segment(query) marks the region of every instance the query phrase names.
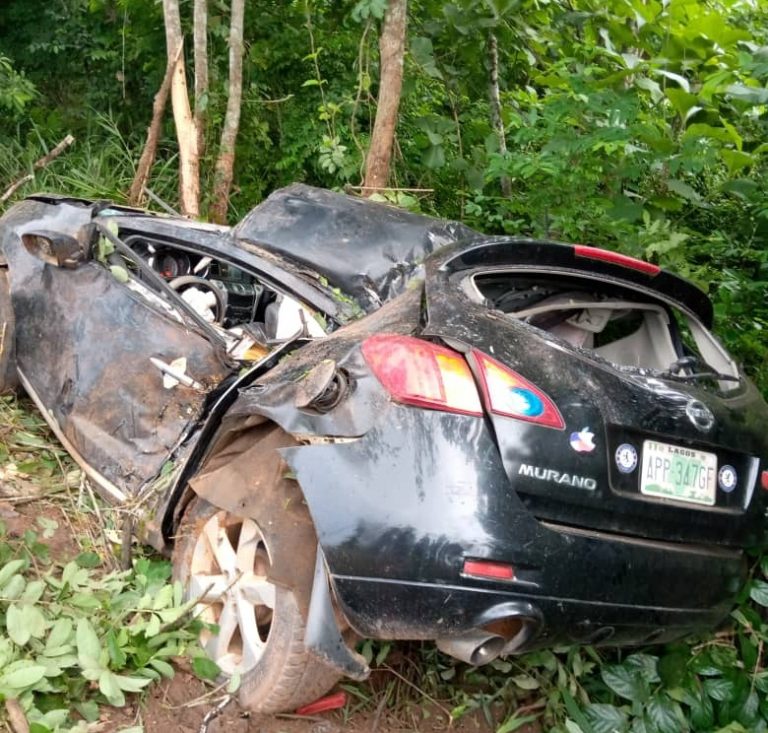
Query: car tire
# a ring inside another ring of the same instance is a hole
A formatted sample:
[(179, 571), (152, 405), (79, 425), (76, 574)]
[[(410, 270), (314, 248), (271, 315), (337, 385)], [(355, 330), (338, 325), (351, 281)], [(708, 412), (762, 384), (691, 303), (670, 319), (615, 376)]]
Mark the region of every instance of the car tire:
[[(206, 629), (201, 634), (200, 643), (220, 668), (224, 678), (240, 673), (239, 701), (244, 708), (257, 713), (289, 712), (322, 696), (339, 680), (339, 674), (315, 658), (304, 646), (305, 623), (292, 590), (269, 582), (264, 575), (269, 562), (271, 543), (268, 528), (261, 529), (254, 518), (236, 516), (196, 497), (185, 513), (178, 531), (173, 557), (174, 576), (184, 585), (186, 599), (203, 598), (206, 603), (200, 619), (219, 626), (218, 634)], [(283, 546), (291, 547), (291, 542), (282, 542)]]
[(18, 390), (19, 383), (16, 364), (15, 331), (15, 318), (12, 306), (8, 269), (0, 268), (0, 394), (12, 393)]

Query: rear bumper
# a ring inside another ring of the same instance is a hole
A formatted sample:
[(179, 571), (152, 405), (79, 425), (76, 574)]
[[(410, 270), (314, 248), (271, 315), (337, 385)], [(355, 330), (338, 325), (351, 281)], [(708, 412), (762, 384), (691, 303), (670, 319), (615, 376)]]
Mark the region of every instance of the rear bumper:
[(335, 577), (334, 582), (337, 598), (347, 619), (356, 631), (363, 636), (382, 639), (430, 639), (460, 637), (467, 633), (488, 625), (489, 621), (510, 618), (510, 613), (518, 610), (539, 615), (530, 633), (513, 651), (521, 652), (562, 643), (580, 643), (597, 645), (630, 646), (651, 643), (664, 643), (687, 634), (713, 628), (727, 616), (731, 608), (730, 600), (708, 609), (629, 605), (611, 601), (584, 601), (543, 595), (533, 596), (521, 592), (363, 578)]

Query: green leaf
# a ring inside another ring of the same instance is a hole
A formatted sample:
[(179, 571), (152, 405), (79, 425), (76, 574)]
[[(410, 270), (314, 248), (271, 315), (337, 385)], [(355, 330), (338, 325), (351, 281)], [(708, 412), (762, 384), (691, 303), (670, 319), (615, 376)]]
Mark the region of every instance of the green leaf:
[(650, 654), (634, 653), (627, 657), (624, 663), (626, 667), (637, 671), (643, 679), (651, 683), (659, 682), (658, 665), (658, 658)]
[(175, 671), (171, 664), (161, 659), (154, 658), (149, 661), (149, 666), (153, 668), (163, 676), (170, 679), (174, 677)]
[(685, 93), (690, 93), (690, 83), (686, 78), (679, 74), (665, 70), (657, 70), (658, 74), (665, 77), (670, 80), (675, 81), (683, 89)]
[(173, 601), (173, 585), (165, 585), (155, 596), (152, 606), (153, 610), (162, 610), (172, 605)]
[(28, 662), (21, 666), (14, 666), (13, 671), (7, 672), (0, 677), (0, 687), (6, 687), (16, 689), (22, 689), (31, 687), (40, 681), (45, 676), (45, 667)]
[(111, 665), (114, 669), (121, 669), (125, 666), (127, 659), (125, 652), (119, 646), (114, 630), (110, 629), (105, 638), (108, 653)]
[(534, 690), (540, 688), (540, 683), (533, 677), (529, 675), (519, 675), (512, 677), (512, 680), (517, 687), (524, 690)]
[[(573, 725), (573, 730), (583, 733), (594, 733), (592, 727), (584, 714), (581, 710), (571, 694), (567, 689), (562, 689), (561, 693), (567, 712), (576, 721)], [(566, 721), (566, 727), (568, 727), (568, 721)]]
[(92, 569), (101, 565), (101, 559), (99, 555), (92, 551), (87, 551), (79, 554), (75, 559), (76, 564), (81, 568)]
[(667, 188), (681, 197), (693, 203), (697, 203), (701, 202), (702, 198), (699, 193), (688, 184), (682, 181), (674, 179), (668, 179), (666, 182)]
[(738, 83), (729, 85), (726, 89), (726, 94), (732, 98), (752, 104), (761, 105), (768, 103), (768, 89), (761, 87), (748, 86), (744, 84)]
[(119, 265), (110, 265), (109, 269), (112, 275), (117, 282), (124, 284), (129, 282), (130, 278), (129, 274), (126, 268)]
[(94, 722), (98, 721), (100, 714), (98, 704), (92, 700), (78, 702), (73, 704), (78, 713), (88, 722)]
[(656, 695), (648, 701), (646, 709), (648, 717), (659, 733), (680, 733), (681, 729), (681, 721), (677, 714), (679, 707), (665, 695)]
[(20, 600), (26, 603), (33, 604), (40, 600), (45, 589), (45, 583), (41, 580), (35, 580), (28, 583), (21, 596)]
[(207, 657), (203, 656), (197, 656), (192, 659), (192, 667), (195, 674), (200, 678), (206, 680), (216, 680), (222, 672), (216, 663)]
[(681, 117), (685, 118), (689, 110), (695, 106), (697, 102), (697, 97), (679, 88), (670, 87), (665, 90), (665, 95), (670, 101), (672, 105)]
[(123, 692), (119, 685), (117, 675), (108, 670), (103, 670), (100, 674), (98, 680), (99, 689), (111, 705), (118, 707), (122, 707), (125, 703), (125, 697)]
[(761, 606), (768, 607), (768, 583), (761, 580), (754, 580), (749, 592), (750, 598)]
[(239, 672), (234, 672), (227, 685), (226, 690), (227, 694), (233, 694), (238, 691), (241, 683), (241, 676)]
[(703, 682), (704, 689), (708, 696), (713, 699), (719, 701), (726, 701), (731, 699), (734, 691), (734, 686), (731, 681), (721, 678), (708, 679)]
[(647, 686), (638, 672), (621, 665), (605, 666), (601, 671), (601, 676), (606, 685), (616, 694), (632, 702), (646, 702), (648, 695), (648, 691)]
[(152, 678), (142, 677), (134, 677), (118, 675), (114, 675), (114, 678), (118, 687), (125, 692), (137, 692), (145, 687), (152, 682)]
[(444, 149), (442, 145), (430, 145), (425, 151), (422, 156), (422, 162), (424, 166), (430, 169), (435, 170), (444, 166), (446, 161)]
[(6, 628), (9, 638), (18, 646), (23, 647), (29, 640), (31, 636), (29, 629), (25, 625), (23, 613), (17, 604), (11, 604), (6, 613)]
[(721, 151), (721, 155), (731, 175), (737, 173), (745, 168), (750, 167), (757, 162), (753, 156), (744, 152), (736, 150), (725, 149)]
[(10, 579), (13, 576), (21, 569), (25, 566), (25, 560), (21, 559), (15, 560), (6, 563), (0, 570), (0, 589), (2, 589)]
[(29, 733), (53, 733), (49, 727), (41, 723), (37, 722), (32, 722), (29, 726)]
[(79, 662), (83, 669), (100, 669), (101, 665), (100, 660), (102, 648), (95, 630), (88, 619), (80, 618), (77, 623), (76, 636), (76, 643)]
[(698, 690), (690, 694), (690, 699), (687, 701), (691, 708), (690, 719), (693, 726), (696, 730), (707, 730), (711, 728), (714, 723), (714, 709), (711, 698), (706, 694), (702, 694), (702, 691)]
[(620, 709), (614, 705), (593, 703), (586, 706), (585, 710), (585, 714), (591, 725), (595, 733), (624, 733), (628, 728), (629, 723), (626, 714)]
[(22, 594), (26, 586), (26, 582), (24, 578), (21, 574), (17, 574), (12, 576), (3, 589), (2, 594), (5, 600), (13, 600), (19, 598)]
[(689, 655), (680, 651), (676, 651), (665, 655), (658, 661), (658, 673), (665, 686), (670, 687), (677, 687), (682, 685), (685, 679), (687, 672), (687, 664)]
[(514, 715), (503, 723), (496, 729), (496, 733), (513, 733), (528, 723), (532, 723), (537, 720), (537, 716), (528, 715), (530, 716), (517, 717), (515, 713)]
[(17, 646), (25, 646), (31, 638), (40, 638), (44, 635), (47, 625), (44, 615), (38, 607), (27, 604), (12, 603), (8, 608), (6, 616), (6, 624), (8, 635)]

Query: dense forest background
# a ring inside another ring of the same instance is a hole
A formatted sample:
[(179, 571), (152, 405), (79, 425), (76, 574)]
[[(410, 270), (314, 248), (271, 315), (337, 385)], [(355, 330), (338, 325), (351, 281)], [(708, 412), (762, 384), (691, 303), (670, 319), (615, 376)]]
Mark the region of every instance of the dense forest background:
[[(402, 81), (391, 157), (373, 195), (418, 211), (461, 219), (477, 229), (574, 241), (611, 248), (660, 263), (699, 283), (715, 299), (720, 335), (768, 395), (768, 0), (408, 0)], [(406, 11), (406, 0), (233, 0), (2, 0), (0, 7), (0, 192), (25, 175), (31, 177), (0, 206), (40, 189), (125, 201), (130, 197), (156, 98), (169, 69), (168, 7), (179, 5), (187, 84), (199, 135), (199, 215), (235, 221), (275, 188), (296, 181), (368, 195), (369, 158), (384, 92), (380, 46), (388, 12), (396, 5)], [(455, 716), (506, 700), (513, 711), (498, 731), (508, 733), (543, 715), (549, 729), (569, 733), (678, 733), (682, 731), (737, 733), (768, 730), (768, 674), (763, 663), (768, 634), (768, 561), (756, 559), (731, 626), (708, 638), (625, 657), (578, 649), (547, 651), (471, 672), (469, 687), (451, 686), (461, 673), (443, 660), (430, 658), (418, 683), (437, 696), (453, 696)], [(160, 121), (158, 151), (147, 185), (164, 200), (181, 208), (179, 127), (169, 107)], [(221, 212), (216, 177), (232, 115), (232, 27), (235, 7), (244, 9), (241, 101), (231, 180)], [(33, 165), (69, 134), (76, 142), (44, 168)], [(206, 83), (199, 85), (201, 37), (206, 46)], [(192, 17), (206, 7), (204, 29)], [(382, 660), (388, 649), (367, 647)]]
[[(766, 194), (768, 103), (768, 5), (762, 0), (410, 0), (402, 92), (388, 186), (424, 190), (383, 192), (397, 204), (457, 219), (484, 231), (528, 234), (605, 246), (657, 261), (696, 281), (713, 295), (723, 327), (719, 333), (765, 389), (768, 385), (768, 306), (765, 295), (768, 284), (768, 201)], [(125, 200), (132, 181), (167, 60), (162, 5), (154, 0), (4, 0), (0, 16), (0, 184), (12, 182), (68, 133), (75, 135), (76, 145), (17, 194), (43, 188)], [(245, 6), (242, 108), (228, 218), (234, 221), (276, 187), (298, 180), (336, 189), (362, 185), (379, 89), (379, 33), (388, 0), (254, 0)], [(201, 215), (210, 206), (216, 153), (227, 104), (230, 3), (210, 0), (207, 13), (208, 87), (193, 104), (205, 117), (201, 180)], [(178, 202), (177, 148), (173, 116), (167, 112), (149, 187), (169, 202)], [(188, 76), (195, 67), (191, 0), (180, 3)], [(494, 104), (493, 76), (498, 78), (499, 105)]]

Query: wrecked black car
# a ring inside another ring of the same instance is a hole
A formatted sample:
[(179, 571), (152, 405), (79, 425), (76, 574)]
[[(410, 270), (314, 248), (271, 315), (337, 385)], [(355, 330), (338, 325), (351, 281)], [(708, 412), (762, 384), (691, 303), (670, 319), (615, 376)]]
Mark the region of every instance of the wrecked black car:
[(231, 229), (90, 201), (38, 194), (16, 205), (0, 219), (1, 387), (25, 389), (65, 446), (107, 500), (122, 507), (142, 540), (173, 556), (175, 572), (210, 624), (201, 641), (225, 675), (241, 674), (240, 700), (253, 711), (288, 711), (325, 693), (342, 675), (364, 679), (369, 669), (354, 649), (358, 638), (434, 640), (442, 651), (471, 664), (560, 642), (630, 645), (664, 641), (717, 624), (727, 615), (744, 575), (744, 549), (762, 538), (768, 493), (768, 407), (711, 332), (713, 308), (701, 290), (652, 264), (593, 247), (479, 235), (464, 226), (297, 184), (277, 192)]

